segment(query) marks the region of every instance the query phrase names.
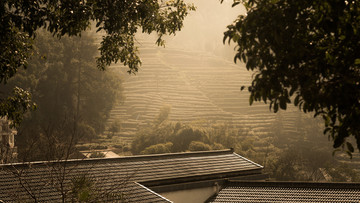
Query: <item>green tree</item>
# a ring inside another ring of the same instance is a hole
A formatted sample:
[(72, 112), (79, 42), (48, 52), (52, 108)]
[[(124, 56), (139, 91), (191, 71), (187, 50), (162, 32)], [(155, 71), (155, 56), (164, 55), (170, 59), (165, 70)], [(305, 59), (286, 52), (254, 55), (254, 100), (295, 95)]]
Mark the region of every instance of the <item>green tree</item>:
[(321, 116), (325, 123), (324, 133), (332, 137), (334, 149), (345, 145), (349, 153), (353, 152), (354, 148), (345, 138), (352, 136), (356, 138), (358, 150), (360, 147), (360, 31), (360, 1), (334, 0), (308, 0), (304, 1), (282, 0), (234, 0), (233, 6), (242, 3), (247, 9), (246, 15), (240, 15), (224, 34), (224, 41), (235, 42), (238, 46), (234, 61), (240, 60), (246, 63), (246, 68), (251, 71), (255, 71), (252, 83), (248, 88), (250, 95), (250, 105), (255, 101), (269, 102), (270, 109), (276, 112), (280, 109), (286, 109), (288, 104), (293, 100), (294, 105), (299, 107), (303, 112), (314, 112), (316, 116)]
[(154, 119), (152, 123), (145, 127), (140, 129), (135, 136), (134, 140), (132, 142), (131, 150), (133, 154), (139, 154), (148, 147), (159, 144), (163, 143), (172, 142), (170, 138), (174, 133), (178, 131), (181, 125), (179, 124), (175, 124), (172, 122), (168, 121), (169, 115), (171, 110), (171, 106), (165, 105), (160, 108), (159, 113)]
[(120, 119), (116, 119), (110, 126), (108, 130), (109, 132), (107, 136), (110, 139), (116, 134), (120, 132), (121, 128), (121, 123)]
[[(66, 1), (58, 0), (50, 1), (46, 0), (24, 1), (5, 0), (0, 2), (0, 83), (5, 84), (22, 67), (26, 68), (33, 47), (31, 42), (36, 36), (36, 31), (43, 27), (55, 36), (60, 38), (65, 35), (74, 36), (80, 36), (82, 32), (89, 28), (91, 23), (95, 23), (96, 31), (104, 31), (104, 35), (99, 49), (101, 55), (97, 59), (97, 67), (102, 70), (113, 62), (120, 62), (129, 67), (129, 73), (135, 73), (141, 63), (135, 43), (135, 35), (140, 28), (143, 33), (150, 33), (154, 32), (158, 35), (157, 44), (162, 46), (164, 43), (162, 35), (173, 34), (182, 28), (184, 19), (188, 14), (188, 10), (194, 10), (194, 6), (186, 4), (181, 0), (176, 1), (170, 0), (153, 1), (141, 0), (135, 0), (131, 1), (123, 0), (70, 0)], [(23, 113), (28, 109), (33, 107), (29, 95), (15, 89), (13, 96), (5, 95), (1, 95), (0, 116), (6, 116), (17, 124), (21, 122)]]
[[(18, 74), (8, 81), (8, 85), (0, 87), (6, 91), (11, 89), (11, 86), (18, 86), (27, 87), (27, 91), (31, 93), (34, 101), (38, 104), (38, 110), (33, 112), (27, 116), (20, 127), (16, 140), (19, 147), (19, 154), (22, 159), (29, 160), (48, 160), (57, 159), (64, 156), (63, 152), (68, 151), (64, 149), (70, 146), (73, 148), (75, 143), (81, 140), (94, 138), (105, 130), (105, 122), (112, 107), (120, 95), (121, 90), (120, 79), (112, 70), (101, 72), (97, 70), (94, 56), (96, 55), (96, 46), (92, 37), (85, 32), (81, 38), (76, 38), (64, 37), (60, 40), (53, 38), (50, 34), (43, 32), (38, 32), (38, 36), (34, 45), (34, 49), (43, 57), (34, 57), (29, 63), (29, 70), (21, 70)], [(30, 155), (34, 157), (25, 157)]]
[(170, 153), (171, 151), (171, 149), (173, 145), (173, 143), (169, 142), (165, 143), (163, 143), (152, 145), (148, 147), (146, 147), (142, 152), (141, 150), (141, 154), (153, 154)]
[[(132, 141), (131, 148), (131, 152), (134, 154), (140, 154), (142, 151), (151, 146), (163, 143), (172, 142), (172, 139), (170, 139), (175, 132), (176, 132), (176, 129), (173, 122), (166, 121), (158, 125), (152, 125), (139, 130), (136, 134), (134, 140)], [(171, 146), (171, 152), (172, 150), (173, 146), (172, 148)]]
[(171, 139), (174, 144), (173, 149), (174, 152), (178, 152), (187, 150), (190, 146), (190, 143), (194, 141), (198, 141), (205, 142), (205, 143), (209, 142), (208, 137), (208, 132), (205, 130), (200, 129), (195, 126), (188, 125), (184, 125), (181, 129), (180, 128), (176, 134), (175, 132), (171, 138)]
[(192, 141), (189, 145), (189, 151), (207, 151), (211, 150), (211, 146), (200, 141)]
[(238, 129), (228, 124), (213, 124), (208, 127), (204, 127), (204, 122), (193, 122), (190, 124), (186, 124), (179, 122), (172, 122), (168, 121), (169, 111), (171, 110), (166, 106), (161, 108), (158, 116), (156, 116), (152, 124), (139, 130), (135, 136), (134, 140), (132, 141), (131, 150), (133, 154), (165, 153), (166, 152), (178, 152), (190, 150), (190, 151), (209, 150), (218, 150), (228, 148), (234, 148), (236, 152), (242, 152), (242, 153), (251, 149), (255, 138), (255, 136), (247, 136), (247, 132), (242, 129)]
[(355, 170), (347, 164), (339, 162), (341, 163), (337, 164), (334, 168), (329, 167), (326, 171), (331, 177), (333, 182), (359, 182), (360, 180), (360, 176), (357, 170)]

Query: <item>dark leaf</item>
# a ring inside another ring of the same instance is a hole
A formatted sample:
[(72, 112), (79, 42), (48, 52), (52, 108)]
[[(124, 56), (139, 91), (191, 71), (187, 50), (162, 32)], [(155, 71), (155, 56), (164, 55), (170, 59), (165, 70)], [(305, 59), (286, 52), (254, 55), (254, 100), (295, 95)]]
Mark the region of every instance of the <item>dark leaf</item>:
[(336, 136), (334, 140), (334, 143), (333, 147), (336, 148), (340, 147), (343, 143), (344, 142), (344, 138), (340, 136)]
[(274, 113), (278, 112), (278, 110), (279, 106), (277, 102), (274, 102)]
[(298, 106), (299, 103), (300, 95), (298, 95), (295, 97), (294, 104), (296, 106)]
[(346, 151), (347, 155), (351, 158), (349, 159), (352, 159), (352, 153), (348, 151)]
[(250, 106), (253, 104), (254, 98), (255, 97), (251, 96), (249, 98), (249, 102)]
[(354, 151), (354, 149), (351, 143), (347, 142), (346, 141), (347, 148), (352, 154)]
[(284, 110), (286, 110), (287, 106), (286, 102), (286, 98), (285, 97), (281, 97), (280, 100), (280, 108)]
[(234, 2), (232, 5), (232, 7), (234, 7), (238, 5), (239, 4), (241, 3), (239, 2)]

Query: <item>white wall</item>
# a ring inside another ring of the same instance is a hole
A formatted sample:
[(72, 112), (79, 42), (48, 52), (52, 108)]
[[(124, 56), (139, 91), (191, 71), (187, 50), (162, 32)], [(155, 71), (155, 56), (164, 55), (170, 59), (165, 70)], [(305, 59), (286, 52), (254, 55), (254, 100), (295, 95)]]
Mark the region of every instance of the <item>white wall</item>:
[(215, 194), (216, 190), (217, 190), (217, 186), (214, 186), (210, 187), (200, 188), (185, 190), (181, 190), (170, 192), (158, 193), (163, 196), (169, 200), (174, 202), (175, 203), (199, 203), (204, 202), (210, 197)]

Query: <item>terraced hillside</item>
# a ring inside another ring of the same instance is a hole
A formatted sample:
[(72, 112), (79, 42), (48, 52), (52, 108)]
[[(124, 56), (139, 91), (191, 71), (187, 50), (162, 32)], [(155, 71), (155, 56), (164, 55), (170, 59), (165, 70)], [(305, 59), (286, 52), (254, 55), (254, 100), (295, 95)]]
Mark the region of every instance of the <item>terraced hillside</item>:
[[(165, 105), (171, 105), (170, 120), (175, 121), (190, 122), (196, 120), (206, 120), (210, 122), (227, 122), (240, 127), (246, 127), (259, 134), (268, 133), (274, 123), (276, 114), (270, 112), (267, 105), (260, 103), (253, 104), (253, 106), (249, 106), (248, 93), (244, 91), (240, 92), (240, 86), (250, 84), (251, 74), (241, 65), (237, 65), (218, 57), (204, 52), (188, 51), (170, 47), (163, 48), (153, 45), (153, 42), (142, 40), (140, 50), (141, 57), (143, 64), (137, 75), (127, 75), (123, 84), (125, 100), (123, 104), (120, 104), (113, 109), (109, 121), (109, 125), (116, 119), (120, 119), (122, 126), (121, 132), (118, 134), (123, 140), (130, 141), (132, 137), (141, 126), (149, 125), (158, 114), (161, 107)], [(297, 114), (297, 110), (293, 108), (283, 113), (284, 129), (289, 131), (293, 131), (293, 125), (296, 119)], [(125, 76), (125, 69), (121, 65), (115, 65), (111, 68), (119, 68)]]

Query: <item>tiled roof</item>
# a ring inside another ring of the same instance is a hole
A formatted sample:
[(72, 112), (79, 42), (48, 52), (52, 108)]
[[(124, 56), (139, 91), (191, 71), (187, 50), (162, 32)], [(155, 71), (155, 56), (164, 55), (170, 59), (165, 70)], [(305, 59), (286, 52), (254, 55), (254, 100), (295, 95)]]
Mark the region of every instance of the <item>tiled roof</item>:
[[(67, 192), (74, 181), (82, 175), (90, 178), (95, 184), (99, 194), (104, 194), (108, 191), (119, 191), (128, 202), (168, 202), (168, 200), (155, 193), (142, 185), (142, 183), (151, 182), (159, 185), (172, 183), (212, 179), (215, 178), (224, 178), (261, 172), (262, 166), (255, 163), (242, 157), (230, 150), (218, 151), (183, 153), (137, 156), (117, 158), (99, 159), (70, 160), (66, 162), (34, 162), (29, 165), (25, 164), (0, 165), (0, 200), (10, 201), (18, 198), (12, 194), (18, 195), (20, 201), (30, 200), (32, 194), (38, 197), (40, 201), (48, 201), (55, 202), (60, 200), (61, 196), (61, 190), (60, 183), (64, 183)], [(65, 171), (64, 181), (61, 181), (64, 168), (66, 164)], [(15, 174), (21, 174), (21, 178), (15, 177)]]
[(360, 183), (320, 183), (298, 182), (240, 182), (230, 181), (220, 192), (209, 201), (214, 203), (227, 202), (293, 202), (291, 203), (300, 202), (354, 202), (359, 203), (360, 199)]

